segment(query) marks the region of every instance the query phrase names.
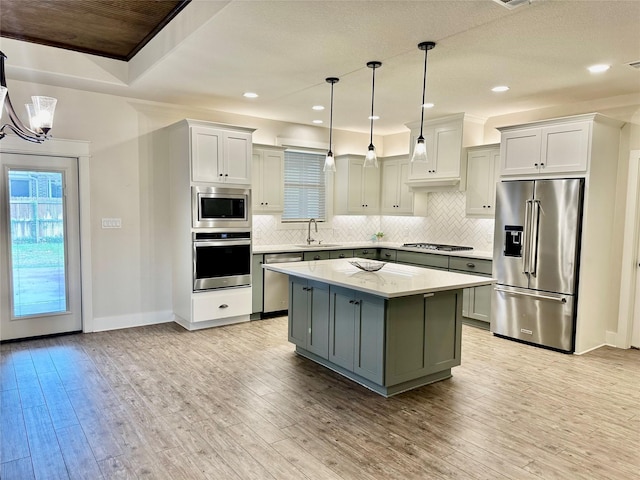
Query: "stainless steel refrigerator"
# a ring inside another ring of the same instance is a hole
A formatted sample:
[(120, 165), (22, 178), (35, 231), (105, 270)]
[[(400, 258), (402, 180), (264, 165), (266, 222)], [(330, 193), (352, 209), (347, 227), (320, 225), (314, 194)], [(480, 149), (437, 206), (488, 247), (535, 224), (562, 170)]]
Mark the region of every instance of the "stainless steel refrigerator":
[(504, 181), (497, 184), (497, 189), (493, 265), (493, 275), (497, 280), (493, 290), (491, 317), (491, 331), (499, 335), (566, 352), (574, 352), (579, 259), (584, 183), (584, 179), (547, 179), (543, 180)]

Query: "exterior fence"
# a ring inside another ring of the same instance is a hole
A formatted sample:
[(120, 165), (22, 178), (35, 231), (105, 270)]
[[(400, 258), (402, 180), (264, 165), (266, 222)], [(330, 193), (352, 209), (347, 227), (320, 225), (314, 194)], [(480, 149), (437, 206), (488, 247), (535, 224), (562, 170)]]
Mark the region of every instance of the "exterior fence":
[(61, 198), (19, 198), (10, 198), (11, 239), (15, 242), (27, 243), (49, 241), (61, 241), (64, 237), (64, 225), (63, 206)]

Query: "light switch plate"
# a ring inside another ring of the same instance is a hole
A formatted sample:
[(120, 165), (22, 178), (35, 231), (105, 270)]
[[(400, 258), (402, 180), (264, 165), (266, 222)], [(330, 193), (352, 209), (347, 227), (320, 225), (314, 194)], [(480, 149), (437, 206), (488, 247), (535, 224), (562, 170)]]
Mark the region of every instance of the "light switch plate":
[(121, 218), (102, 218), (102, 227), (103, 229), (114, 228), (121, 228), (122, 225)]

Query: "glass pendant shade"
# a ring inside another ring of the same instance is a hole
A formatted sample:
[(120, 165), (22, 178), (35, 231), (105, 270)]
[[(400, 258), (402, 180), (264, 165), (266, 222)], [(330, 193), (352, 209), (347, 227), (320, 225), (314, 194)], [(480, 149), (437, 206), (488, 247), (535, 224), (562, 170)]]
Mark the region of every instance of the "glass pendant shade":
[(33, 131), (37, 133), (42, 133), (41, 129), (40, 129), (36, 113), (35, 112), (35, 107), (33, 103), (25, 104), (25, 106), (29, 122), (29, 128)]
[(410, 162), (417, 163), (427, 163), (428, 159), (426, 145), (424, 137), (419, 136), (414, 147), (413, 154)]
[(52, 128), (54, 115), (57, 102), (57, 98), (42, 96), (31, 96), (38, 125), (45, 135)]
[(4, 103), (7, 92), (8, 91), (6, 87), (0, 86), (0, 118), (2, 118), (2, 116), (4, 109)]
[(335, 161), (333, 154), (334, 153), (330, 151), (329, 150), (325, 159), (325, 162), (323, 170), (325, 172), (336, 172), (336, 168)]
[(376, 153), (375, 148), (373, 144), (370, 144), (368, 148), (368, 149), (363, 166), (365, 168), (378, 168), (378, 162)]

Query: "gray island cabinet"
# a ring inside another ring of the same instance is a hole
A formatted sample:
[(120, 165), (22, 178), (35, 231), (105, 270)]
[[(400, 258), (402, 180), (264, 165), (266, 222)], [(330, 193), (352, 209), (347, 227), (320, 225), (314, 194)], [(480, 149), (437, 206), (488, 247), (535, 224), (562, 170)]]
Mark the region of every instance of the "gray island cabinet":
[(384, 396), (389, 396), (430, 383), (450, 377), (451, 368), (461, 363), (461, 335), (463, 288), (491, 284), (494, 279), (406, 265), (386, 264), (379, 272), (364, 272), (351, 265), (347, 260), (337, 259), (283, 264), (270, 264), (263, 267), (289, 275), (289, 307), (288, 340), (296, 345), (296, 353), (323, 365)]

